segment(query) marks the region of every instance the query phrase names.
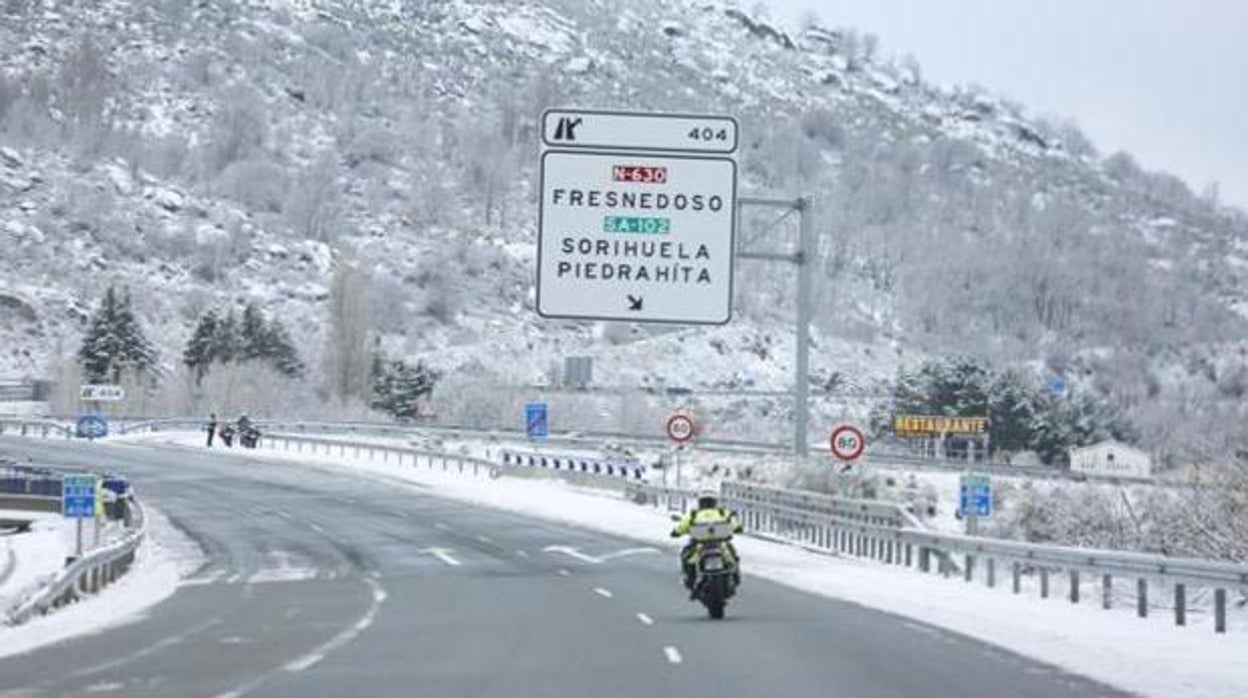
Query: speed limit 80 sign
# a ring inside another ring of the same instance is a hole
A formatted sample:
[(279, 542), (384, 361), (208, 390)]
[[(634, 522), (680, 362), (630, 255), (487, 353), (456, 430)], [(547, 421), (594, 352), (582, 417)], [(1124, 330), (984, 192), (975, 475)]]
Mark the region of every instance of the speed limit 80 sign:
[(830, 444), (831, 453), (836, 458), (843, 461), (853, 461), (860, 457), (865, 450), (866, 440), (862, 431), (854, 425), (842, 424), (834, 428), (831, 435)]
[(683, 444), (693, 439), (697, 431), (697, 425), (693, 418), (685, 414), (674, 414), (667, 421), (665, 427), (666, 432), (670, 439), (679, 444)]

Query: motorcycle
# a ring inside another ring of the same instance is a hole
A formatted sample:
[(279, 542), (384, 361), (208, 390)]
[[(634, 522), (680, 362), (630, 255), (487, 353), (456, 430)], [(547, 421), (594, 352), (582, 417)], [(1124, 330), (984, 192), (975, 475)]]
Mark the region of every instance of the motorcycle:
[[(711, 619), (722, 619), (727, 601), (734, 596), (740, 579), (736, 557), (730, 544), (731, 530), (724, 530), (727, 524), (698, 524), (690, 528), (690, 535), (695, 542), (690, 561), (693, 565), (696, 573), (693, 583), (691, 598), (703, 604)], [(680, 518), (673, 516), (673, 521)]]
[(239, 440), (240, 445), (245, 448), (252, 449), (256, 448), (261, 435), (258, 429), (253, 426), (247, 426), (240, 431)]

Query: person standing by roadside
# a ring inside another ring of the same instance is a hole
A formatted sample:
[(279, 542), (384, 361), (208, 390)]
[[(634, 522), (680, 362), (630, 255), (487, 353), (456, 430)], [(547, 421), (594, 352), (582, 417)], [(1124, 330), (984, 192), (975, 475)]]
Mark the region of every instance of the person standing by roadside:
[(214, 437), (217, 431), (218, 423), (215, 413), (210, 414), (210, 420), (207, 426), (207, 447), (210, 448), (213, 446)]

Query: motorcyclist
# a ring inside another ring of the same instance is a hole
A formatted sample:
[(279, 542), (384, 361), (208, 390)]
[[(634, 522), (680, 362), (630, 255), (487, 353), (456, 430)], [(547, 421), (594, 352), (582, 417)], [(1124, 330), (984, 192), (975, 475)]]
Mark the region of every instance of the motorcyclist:
[[(677, 523), (671, 532), (671, 537), (676, 538), (689, 534), (692, 527), (701, 524), (729, 523), (731, 533), (740, 533), (743, 529), (742, 524), (733, 512), (724, 509), (719, 506), (717, 494), (711, 490), (698, 493), (697, 508), (685, 514)], [(680, 556), (685, 586), (692, 591), (697, 571), (694, 555), (702, 541), (691, 538), (681, 551)], [(731, 534), (725, 541), (729, 553), (736, 562), (735, 581), (739, 583), (739, 568), (740, 558), (731, 542)]]

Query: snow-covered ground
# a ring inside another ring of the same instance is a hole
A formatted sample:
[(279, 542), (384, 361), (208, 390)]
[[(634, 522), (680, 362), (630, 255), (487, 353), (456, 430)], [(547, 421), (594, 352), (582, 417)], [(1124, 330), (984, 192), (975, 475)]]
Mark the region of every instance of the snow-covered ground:
[[(1216, 636), (1206, 614), (1192, 614), (1187, 628), (1176, 628), (1163, 612), (1142, 621), (1127, 611), (1105, 612), (1093, 603), (1074, 605), (1058, 599), (1040, 600), (1033, 595), (1013, 596), (1007, 586), (994, 589), (936, 578), (867, 561), (835, 557), (747, 537), (739, 542), (750, 574), (826, 596), (846, 600), (954, 630), (1149, 697), (1226, 698), (1248, 695), (1248, 615), (1238, 608), (1230, 620), (1229, 634)], [(540, 479), (486, 478), (347, 457), (266, 451), (245, 451), (247, 456), (304, 462), (310, 466), (348, 468), (356, 472), (425, 484), (441, 496), (602, 530), (669, 548), (667, 513), (629, 503), (614, 493), (576, 487), (557, 481)], [(128, 437), (131, 441), (199, 445), (199, 434), (160, 434)], [(748, 589), (740, 601), (748, 604)]]
[[(37, 513), (22, 511), (0, 511), (0, 518), (29, 519), (33, 522), (30, 532), (0, 537), (0, 615), (45, 580), (53, 576), (64, 564), (66, 555), (73, 551), (72, 527), (58, 514)], [(10, 551), (12, 555), (12, 567), (5, 573)]]
[[(203, 562), (202, 552), (196, 544), (170, 524), (160, 512), (147, 506), (148, 537), (138, 550), (136, 561), (128, 573), (96, 595), (42, 617), (36, 617), (19, 626), (0, 626), (0, 656), (19, 654), (69, 638), (102, 631), (114, 626), (139, 620), (143, 612), (172, 595), (183, 577), (197, 569)], [(63, 563), (65, 530), (73, 531), (71, 527), (49, 526), (40, 540), (24, 546), (18, 557), (17, 571), (27, 567), (33, 572), (37, 564), (55, 562), (52, 572)], [(7, 583), (0, 591), (0, 598), (11, 585)]]

